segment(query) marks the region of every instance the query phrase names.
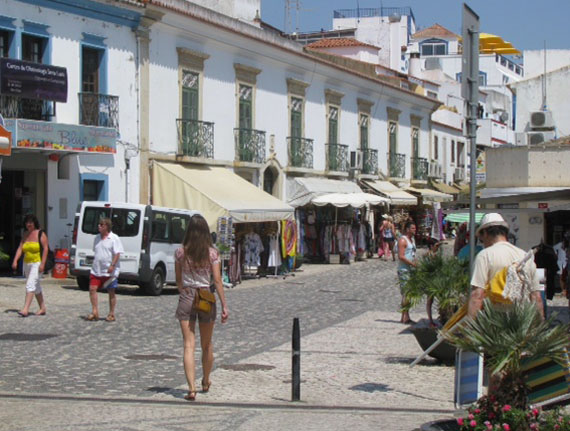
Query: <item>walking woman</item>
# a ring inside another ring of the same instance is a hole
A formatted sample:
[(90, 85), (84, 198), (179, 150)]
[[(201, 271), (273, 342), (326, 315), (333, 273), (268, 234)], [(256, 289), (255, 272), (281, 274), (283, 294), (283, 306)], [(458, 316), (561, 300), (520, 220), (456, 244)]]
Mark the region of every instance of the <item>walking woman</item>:
[(190, 218), (182, 246), (175, 251), (175, 259), (176, 282), (179, 293), (179, 301), (175, 316), (180, 322), (184, 345), (184, 353), (183, 357), (185, 373), (189, 388), (189, 392), (184, 398), (190, 401), (195, 400), (196, 396), (194, 351), (195, 347), (195, 322), (199, 322), (200, 339), (202, 351), (202, 392), (208, 392), (211, 384), (210, 377), (214, 361), (212, 337), (216, 315), (216, 303), (209, 313), (198, 311), (193, 308), (194, 297), (198, 294), (198, 289), (210, 289), (212, 276), (216, 291), (221, 303), (221, 320), (224, 324), (230, 316), (222, 286), (219, 254), (212, 245), (210, 232), (206, 220), (200, 215), (195, 215)]
[(380, 230), (380, 234), (382, 239), (383, 245), (383, 256), (385, 261), (388, 257), (388, 254), (391, 254), (393, 262), (397, 259), (394, 254), (395, 232), (392, 216), (385, 215)]
[[(24, 254), (24, 261), (23, 268), (26, 279), (26, 293), (24, 307), (17, 313), (22, 317), (27, 317), (29, 314), (29, 310), (34, 297), (35, 296), (39, 306), (39, 310), (34, 314), (41, 315), (46, 315), (46, 308), (39, 279), (44, 271), (49, 249), (49, 245), (47, 235), (42, 230), (41, 232), (38, 218), (31, 214), (25, 216), (24, 221), (25, 230), (12, 264), (12, 269), (16, 271), (20, 257)], [(40, 252), (40, 241), (41, 247), (43, 253)]]

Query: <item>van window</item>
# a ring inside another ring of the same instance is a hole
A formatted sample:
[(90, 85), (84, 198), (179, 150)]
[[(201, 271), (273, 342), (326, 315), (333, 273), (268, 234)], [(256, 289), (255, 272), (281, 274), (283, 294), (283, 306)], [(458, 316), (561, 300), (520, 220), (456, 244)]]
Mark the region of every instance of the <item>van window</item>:
[(183, 242), (184, 235), (189, 221), (189, 215), (171, 215), (171, 239), (172, 243), (179, 244)]
[(169, 242), (169, 232), (168, 215), (165, 213), (157, 212), (153, 212), (152, 219), (152, 231), (151, 240), (161, 242)]
[(96, 207), (85, 207), (82, 226), (82, 232), (90, 234), (98, 234), (98, 223), (101, 218), (111, 218), (113, 226), (112, 231), (120, 237), (133, 237), (138, 235), (140, 223), (140, 211), (131, 209), (106, 208)]

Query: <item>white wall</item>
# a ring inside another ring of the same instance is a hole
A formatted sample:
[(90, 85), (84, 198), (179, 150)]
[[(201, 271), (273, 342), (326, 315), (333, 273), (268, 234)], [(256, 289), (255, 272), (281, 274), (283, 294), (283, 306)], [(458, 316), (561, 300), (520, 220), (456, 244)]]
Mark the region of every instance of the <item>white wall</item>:
[[(544, 73), (545, 65), (545, 50), (525, 50), (523, 53), (525, 77), (527, 79), (535, 77)], [(570, 50), (566, 49), (546, 49), (546, 71), (547, 73), (566, 66), (570, 65)]]

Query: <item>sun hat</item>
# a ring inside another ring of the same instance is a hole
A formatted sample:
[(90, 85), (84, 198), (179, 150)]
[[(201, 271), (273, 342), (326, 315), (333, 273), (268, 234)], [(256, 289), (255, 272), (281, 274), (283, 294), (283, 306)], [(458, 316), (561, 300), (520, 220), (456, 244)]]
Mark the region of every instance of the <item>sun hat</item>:
[(494, 226), (502, 226), (508, 229), (509, 227), (508, 223), (506, 222), (500, 214), (496, 213), (488, 213), (482, 218), (479, 226), (476, 231), (476, 235), (479, 235), (480, 231), (489, 227)]

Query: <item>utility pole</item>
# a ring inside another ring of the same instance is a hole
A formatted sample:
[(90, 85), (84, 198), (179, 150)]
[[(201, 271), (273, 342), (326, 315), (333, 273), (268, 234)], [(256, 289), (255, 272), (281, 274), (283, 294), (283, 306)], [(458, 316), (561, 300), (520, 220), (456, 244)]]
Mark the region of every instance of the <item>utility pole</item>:
[(299, 22), (301, 6), (301, 0), (285, 0), (285, 21), (284, 25), (285, 33), (289, 34), (294, 33), (298, 33), (299, 29)]

